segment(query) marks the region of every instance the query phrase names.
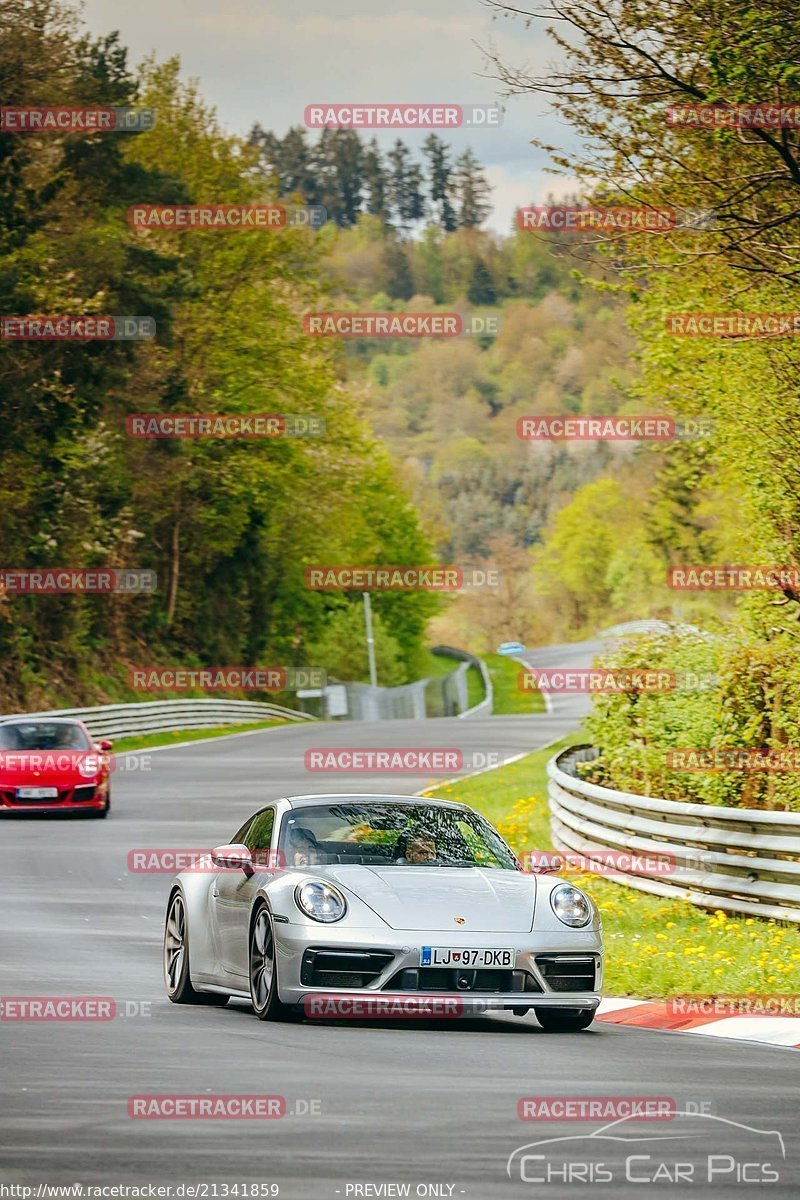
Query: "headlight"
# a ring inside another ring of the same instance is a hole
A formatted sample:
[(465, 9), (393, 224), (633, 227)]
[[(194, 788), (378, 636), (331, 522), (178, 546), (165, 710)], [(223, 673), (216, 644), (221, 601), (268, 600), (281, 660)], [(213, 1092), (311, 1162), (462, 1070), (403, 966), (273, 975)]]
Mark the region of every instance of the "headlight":
[(582, 927), (590, 921), (592, 916), (592, 907), (588, 898), (577, 888), (571, 885), (564, 885), (556, 888), (552, 891), (550, 899), (551, 906), (556, 916), (565, 924), (572, 927)]
[(346, 914), (346, 904), (344, 898), (336, 889), (329, 885), (321, 882), (310, 882), (298, 886), (295, 892), (296, 903), (304, 914), (315, 920), (328, 923), (338, 921)]

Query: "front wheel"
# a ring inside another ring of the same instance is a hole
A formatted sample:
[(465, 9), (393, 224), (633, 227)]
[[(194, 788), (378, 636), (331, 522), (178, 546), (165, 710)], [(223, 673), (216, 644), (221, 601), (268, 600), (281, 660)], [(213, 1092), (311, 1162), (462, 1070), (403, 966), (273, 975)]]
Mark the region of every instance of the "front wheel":
[(193, 1004), (213, 1006), (224, 1006), (229, 1001), (229, 996), (221, 993), (199, 993), (192, 987), (189, 969), (188, 925), (185, 902), (181, 893), (177, 890), (171, 897), (168, 908), (164, 936), (164, 972), (167, 994), (170, 1001), (177, 1004)]
[(251, 924), (249, 954), (249, 973), (251, 1000), (254, 1013), (261, 1021), (290, 1019), (293, 1014), (291, 1008), (280, 1001), (278, 993), (274, 932), (270, 911), (263, 901), (256, 910)]
[(573, 1032), (585, 1029), (592, 1023), (595, 1014), (593, 1009), (552, 1008), (540, 1006), (534, 1006), (534, 1012), (538, 1022), (544, 1030), (554, 1032)]

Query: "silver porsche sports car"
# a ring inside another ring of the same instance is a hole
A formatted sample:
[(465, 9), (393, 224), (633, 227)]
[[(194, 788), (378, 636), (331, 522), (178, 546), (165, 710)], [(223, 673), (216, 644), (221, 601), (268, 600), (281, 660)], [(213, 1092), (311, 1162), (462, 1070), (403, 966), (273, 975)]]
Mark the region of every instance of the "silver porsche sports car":
[[(370, 795), (315, 795), (277, 800), (249, 818), (232, 839), (174, 878), (169, 894), (164, 944), (164, 970), (168, 996), (174, 1003), (225, 1004), (230, 996), (248, 998), (258, 1019), (282, 1019), (297, 1013), (355, 1015), (365, 1002), (401, 998), (418, 1003), (420, 1015), (436, 997), (439, 1014), (502, 1008), (523, 1016), (531, 1007), (545, 1030), (582, 1030), (590, 1024), (600, 999), (603, 948), (600, 920), (593, 902), (573, 884), (548, 874), (523, 872), (509, 847), (483, 816), (462, 804), (413, 797)], [(337, 1003), (320, 1008), (322, 997)]]

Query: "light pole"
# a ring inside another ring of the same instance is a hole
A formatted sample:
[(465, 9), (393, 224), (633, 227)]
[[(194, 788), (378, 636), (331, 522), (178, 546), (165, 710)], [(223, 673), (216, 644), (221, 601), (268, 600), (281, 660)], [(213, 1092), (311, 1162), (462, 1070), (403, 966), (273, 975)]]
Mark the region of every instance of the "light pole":
[(369, 592), (363, 592), (367, 650), (368, 654), (370, 683), (373, 687), (377, 687), (377, 677), (374, 640), (372, 623), (371, 604), (370, 596)]

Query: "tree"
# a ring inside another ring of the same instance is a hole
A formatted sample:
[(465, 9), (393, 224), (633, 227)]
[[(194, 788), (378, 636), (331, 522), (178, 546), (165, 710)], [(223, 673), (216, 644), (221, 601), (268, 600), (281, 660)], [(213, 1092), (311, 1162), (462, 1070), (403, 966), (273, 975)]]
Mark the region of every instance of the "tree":
[(362, 167), (363, 183), (367, 190), (366, 211), (369, 215), (379, 218), (386, 225), (389, 221), (388, 190), (389, 182), (377, 141), (374, 137), (369, 143), (363, 154)]
[(447, 232), (451, 232), (457, 228), (457, 217), (451, 201), (451, 168), (449, 160), (449, 147), (436, 134), (431, 133), (423, 144), (423, 150), (428, 162), (428, 187), (431, 206), (438, 224)]
[(494, 305), (497, 300), (497, 293), (493, 277), (484, 260), (476, 257), (473, 264), (472, 272), (467, 293), (467, 299), (471, 304), (480, 305)]
[[(146, 61), (139, 79), (131, 76), (116, 38), (91, 40), (56, 3), (5, 5), (0, 78), (8, 103), (154, 106), (159, 120), (146, 134), (0, 136), (0, 169), (5, 189), (0, 211), (0, 302), (5, 313), (121, 313), (155, 317), (158, 336), (148, 343), (0, 342), (0, 445), (5, 469), (0, 485), (0, 538), (8, 566), (154, 569), (159, 587), (151, 596), (26, 596), (0, 599), (0, 701), (6, 711), (115, 698), (129, 662), (254, 664), (299, 661), (341, 599), (306, 587), (303, 567), (309, 563), (433, 562), (434, 556), (414, 510), (350, 391), (339, 384), (331, 345), (304, 335), (302, 314), (321, 305), (321, 239), (303, 228), (222, 233), (130, 229), (125, 212), (133, 203), (255, 203), (276, 198), (275, 143), (262, 136), (249, 145), (224, 133), (194, 86), (181, 81), (179, 63)], [(289, 412), (316, 418), (326, 426), (318, 438), (138, 440), (125, 435), (125, 414), (144, 411), (169, 414)], [(376, 603), (406, 670), (420, 654), (426, 620), (437, 604), (431, 595), (411, 595), (396, 609), (390, 597)], [(332, 163), (353, 165), (353, 141), (340, 138)], [(351, 183), (342, 190), (344, 220), (353, 218)]]
[[(499, 0), (485, 0), (497, 12), (532, 23), (546, 20), (562, 64), (549, 74), (533, 76), (489, 54), (509, 94), (532, 93), (544, 95), (580, 136), (581, 150), (569, 155), (548, 146), (556, 165), (585, 182), (588, 191), (608, 202), (635, 203), (688, 215), (704, 213), (713, 219), (662, 238), (667, 269), (677, 262), (688, 268), (716, 256), (736, 274), (743, 289), (764, 278), (796, 283), (800, 280), (799, 240), (800, 130), (792, 124), (780, 128), (688, 127), (667, 122), (668, 108), (697, 105), (778, 105), (793, 100), (800, 80), (800, 27), (795, 13), (779, 0), (748, 7), (739, 0), (642, 0), (634, 5), (626, 0), (577, 0), (567, 5), (556, 2), (534, 12), (520, 9)], [(610, 234), (616, 246), (625, 241), (624, 235)], [(651, 268), (654, 238), (647, 239)]]
[(457, 200), (457, 212), (456, 217), (458, 226), (462, 228), (472, 228), (481, 225), (491, 212), (490, 194), (491, 188), (472, 151), (468, 148), (456, 160), (453, 174), (454, 190)]
[[(320, 635), (308, 648), (309, 661), (314, 665), (324, 664), (328, 675), (340, 681), (370, 683), (369, 664), (362, 598), (358, 597), (333, 611)], [(372, 622), (378, 683), (381, 687), (397, 686), (407, 681), (402, 662), (400, 647), (380, 616), (373, 614)]]
[(278, 195), (284, 197), (299, 194), (310, 204), (319, 203), (318, 190), (314, 172), (312, 168), (313, 154), (308, 144), (306, 130), (299, 126), (291, 127), (282, 140), (270, 132), (264, 131), (259, 124), (255, 124), (249, 138), (249, 144), (259, 150), (259, 165), (265, 176), (275, 178)]
[(361, 207), (363, 184), (362, 166), (363, 148), (358, 134), (350, 129), (326, 129), (322, 130), (314, 152), (311, 168), (315, 176), (321, 199), (327, 210), (329, 219), (344, 227), (354, 225)]
[(405, 229), (414, 221), (421, 219), (424, 213), (424, 203), (421, 191), (421, 173), (419, 167), (411, 162), (410, 152), (401, 139), (397, 139), (387, 156), (390, 165), (389, 186), (390, 204), (396, 221), (401, 229)]
[(408, 253), (404, 244), (395, 236), (387, 236), (384, 243), (383, 260), (385, 271), (384, 289), (389, 296), (395, 299), (408, 300), (414, 295), (414, 283)]

